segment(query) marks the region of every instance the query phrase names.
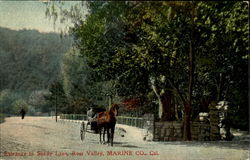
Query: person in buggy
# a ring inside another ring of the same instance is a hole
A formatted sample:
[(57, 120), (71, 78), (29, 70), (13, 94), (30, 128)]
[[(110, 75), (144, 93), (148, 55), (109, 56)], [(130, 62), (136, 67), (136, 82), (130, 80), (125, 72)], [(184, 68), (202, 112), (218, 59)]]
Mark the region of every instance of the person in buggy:
[(93, 107), (90, 107), (87, 112), (87, 118), (88, 122), (90, 122), (94, 121), (97, 115), (95, 112)]

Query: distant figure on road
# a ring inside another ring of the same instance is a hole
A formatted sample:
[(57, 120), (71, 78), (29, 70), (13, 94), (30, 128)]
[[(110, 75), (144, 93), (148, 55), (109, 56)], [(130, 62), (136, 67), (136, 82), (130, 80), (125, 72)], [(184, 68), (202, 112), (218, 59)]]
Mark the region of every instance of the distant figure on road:
[(21, 113), (22, 118), (23, 120), (26, 113), (24, 109), (21, 109), (20, 113)]

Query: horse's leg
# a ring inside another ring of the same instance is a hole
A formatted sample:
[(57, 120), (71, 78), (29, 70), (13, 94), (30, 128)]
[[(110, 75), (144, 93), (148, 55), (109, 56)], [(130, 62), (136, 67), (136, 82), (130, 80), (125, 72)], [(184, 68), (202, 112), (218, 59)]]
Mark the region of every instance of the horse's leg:
[(109, 146), (110, 140), (110, 129), (108, 125), (107, 130), (107, 142)]
[(111, 134), (110, 139), (111, 137), (110, 142), (111, 146), (113, 146), (113, 141), (114, 135), (115, 125), (112, 125), (111, 128)]
[(106, 127), (104, 125), (103, 132), (103, 142), (105, 145), (105, 137)]
[(101, 145), (101, 140), (102, 130), (102, 126), (100, 125), (98, 126), (99, 132), (99, 142)]

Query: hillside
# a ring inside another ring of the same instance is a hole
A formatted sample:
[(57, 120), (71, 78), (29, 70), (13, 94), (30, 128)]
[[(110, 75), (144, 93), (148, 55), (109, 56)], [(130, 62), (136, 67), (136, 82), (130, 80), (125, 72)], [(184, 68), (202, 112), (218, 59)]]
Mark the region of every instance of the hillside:
[(29, 91), (41, 89), (47, 89), (49, 84), (57, 77), (60, 68), (60, 64), (62, 60), (64, 53), (68, 50), (71, 45), (72, 41), (70, 38), (66, 37), (60, 38), (60, 34), (48, 33), (40, 33), (34, 30), (25, 30), (17, 31), (11, 30), (4, 28), (0, 28), (0, 69), (0, 81), (1, 83), (0, 90), (9, 89), (23, 91), (21, 90)]
[[(34, 93), (42, 91), (42, 93), (47, 92), (51, 83), (56, 79), (58, 79), (60, 71), (62, 60), (65, 52), (68, 51), (72, 44), (72, 39), (69, 37), (63, 37), (61, 38), (59, 34), (51, 33), (41, 33), (35, 30), (24, 30), (16, 31), (0, 27), (0, 97), (0, 112), (10, 114), (17, 114), (20, 107), (25, 108), (25, 106), (29, 108), (28, 110), (31, 111), (31, 107), (29, 103), (30, 99)], [(41, 95), (39, 99), (40, 101), (42, 96)]]

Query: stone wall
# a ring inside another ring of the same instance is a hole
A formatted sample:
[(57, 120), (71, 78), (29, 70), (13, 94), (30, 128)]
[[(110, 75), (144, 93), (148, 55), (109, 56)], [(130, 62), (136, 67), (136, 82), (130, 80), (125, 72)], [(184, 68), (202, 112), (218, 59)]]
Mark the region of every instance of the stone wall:
[[(152, 114), (146, 114), (144, 117), (143, 138), (145, 140), (152, 141), (150, 140), (159, 141), (182, 141), (183, 139), (183, 122), (173, 121), (158, 122), (154, 122), (154, 115)], [(213, 141), (220, 140), (220, 129), (218, 124), (220, 123), (219, 115), (219, 111), (216, 107), (216, 103), (211, 103), (209, 107), (209, 111), (208, 115), (207, 112), (205, 118), (203, 117), (196, 122), (191, 122), (191, 128), (192, 140), (203, 141)]]
[(220, 120), (219, 117), (219, 112), (217, 108), (216, 107), (217, 104), (214, 102), (212, 102), (209, 106), (209, 112), (210, 128), (210, 140), (213, 141), (220, 140), (220, 135), (219, 120)]
[[(167, 122), (155, 122), (155, 128), (154, 137), (154, 141), (182, 141), (183, 139), (183, 124), (184, 123), (175, 121), (169, 122), (169, 121)], [(194, 140), (205, 141), (210, 140), (210, 125), (208, 124), (197, 122), (192, 122), (191, 125), (191, 129), (192, 139)]]
[(155, 128), (154, 137), (154, 141), (180, 141), (182, 138), (182, 123), (180, 122), (170, 121), (166, 121), (168, 122), (155, 122)]
[(199, 122), (192, 122), (191, 124), (191, 128), (192, 140), (202, 141), (206, 141), (210, 140), (210, 124)]

